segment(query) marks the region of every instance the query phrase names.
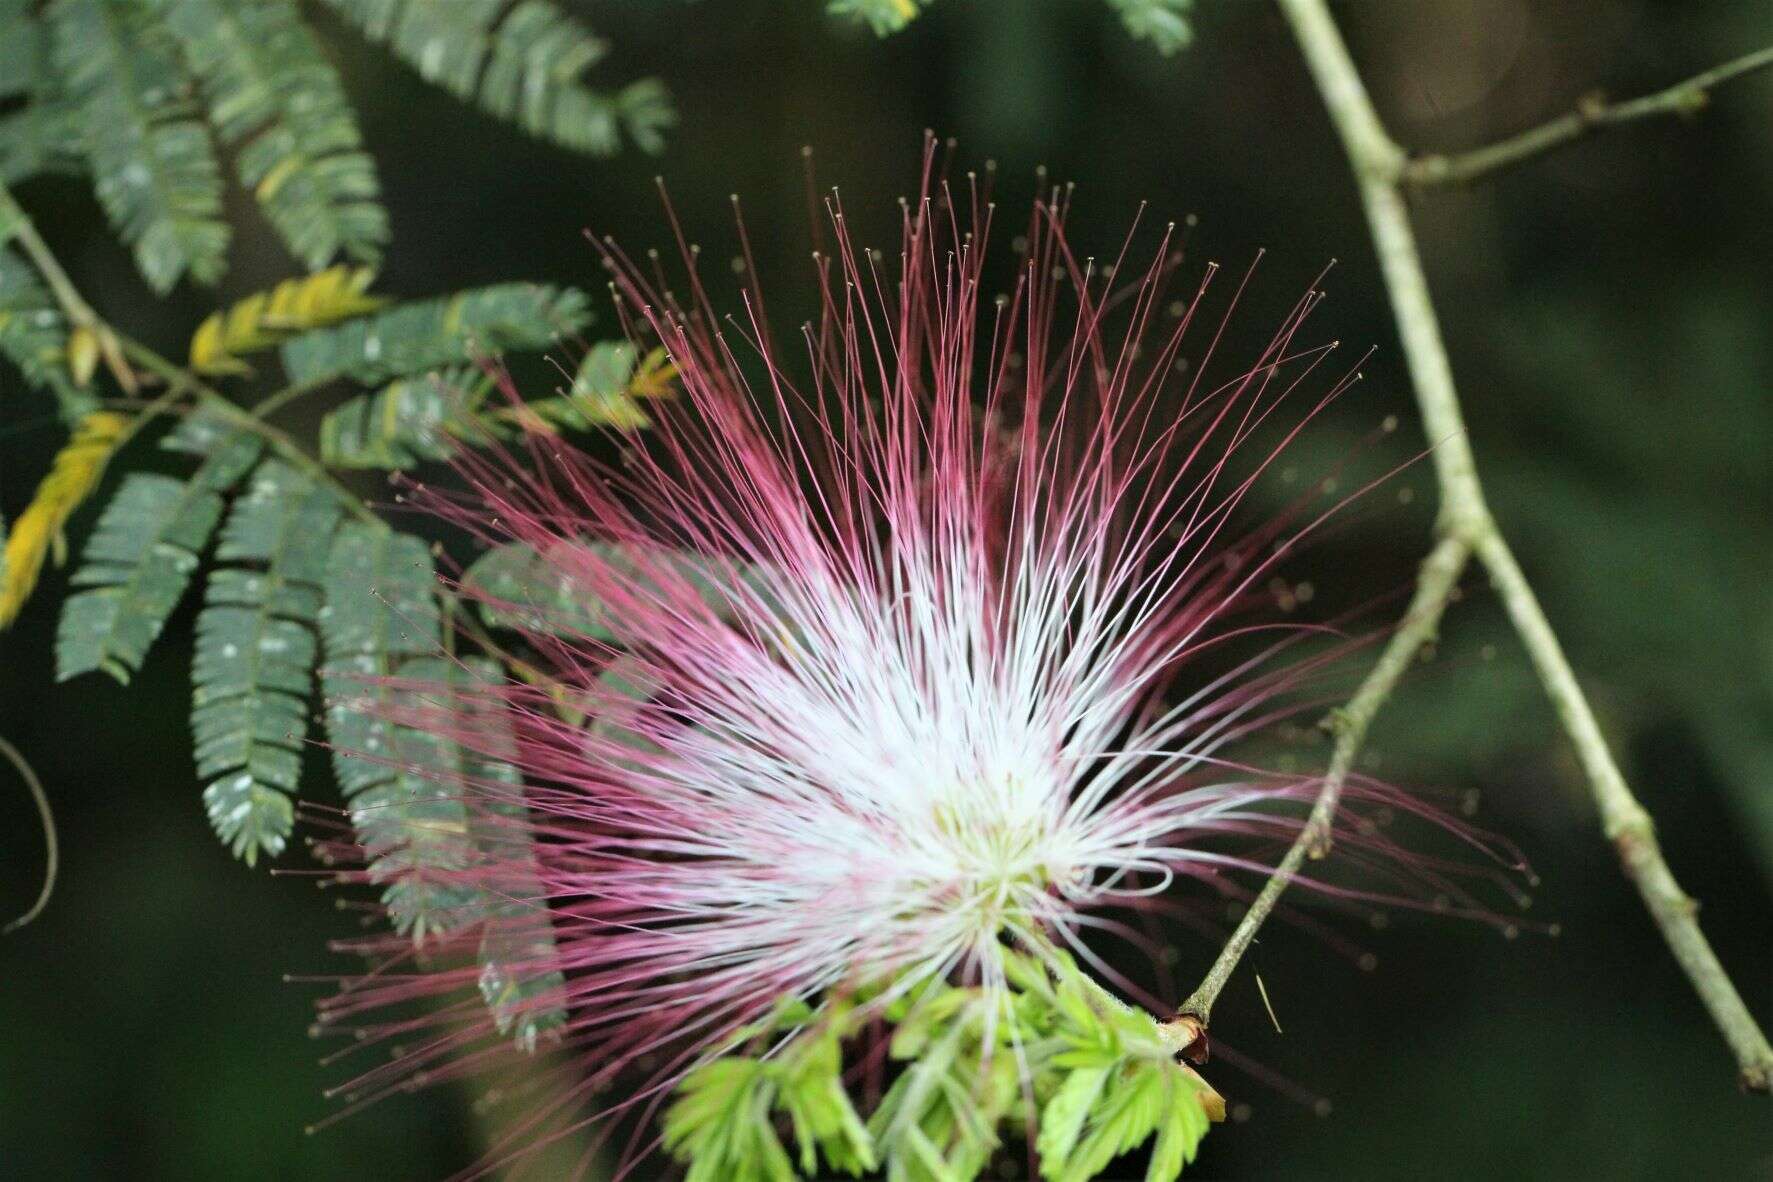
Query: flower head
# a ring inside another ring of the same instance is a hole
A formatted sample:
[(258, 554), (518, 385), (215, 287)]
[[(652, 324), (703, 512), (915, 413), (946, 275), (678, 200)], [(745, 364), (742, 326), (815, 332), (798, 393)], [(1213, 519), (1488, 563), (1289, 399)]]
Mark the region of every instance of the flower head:
[[(490, 542), (524, 547), (539, 594), (498, 593), (469, 579), (461, 592), (520, 622), (544, 676), (528, 684), (431, 686), (451, 709), (417, 721), (523, 773), (523, 808), (498, 783), (464, 777), (483, 825), (510, 838), (441, 878), (483, 887), (506, 905), (487, 923), (541, 927), (526, 952), (498, 961), (493, 987), (585, 1054), (586, 1087), (643, 1057), (669, 1082), (784, 1004), (863, 996), (882, 1008), (937, 981), (1003, 989), (1019, 950), (1069, 950), (1099, 966), (1082, 930), (1129, 931), (1112, 912), (1160, 901), (1176, 881), (1260, 868), (1295, 830), (1317, 779), (1264, 773), (1231, 760), (1233, 746), (1300, 708), (1288, 698), (1336, 656), (1267, 617), (1274, 565), (1325, 510), (1307, 498), (1250, 531), (1235, 524), (1245, 493), (1313, 412), (1354, 380), (1317, 374), (1334, 347), (1294, 344), (1318, 293), (1306, 293), (1258, 355), (1229, 368), (1214, 354), (1231, 303), (1212, 313), (1214, 267), (1173, 299), (1181, 254), (1169, 230), (1143, 262), (1078, 260), (1063, 235), (1067, 197), (1056, 193), (1034, 209), (1006, 294), (992, 298), (986, 280), (993, 205), (979, 184), (925, 180), (924, 197), (904, 204), (896, 259), (856, 244), (833, 197), (834, 250), (816, 256), (824, 307), (794, 350), (777, 345), (755, 289), (737, 317), (721, 319), (695, 277), (681, 301), (610, 245), (605, 252), (626, 324), (667, 351), (684, 394), (610, 465), (538, 431), (520, 450), (464, 454), (472, 496), (432, 502)], [(449, 982), (445, 973), (372, 977), (335, 1002), (335, 1019)], [(502, 746), (471, 720), (492, 708), (518, 717), (516, 744)], [(427, 1068), (460, 1051), (474, 1032), (457, 1030), (424, 1051)]]

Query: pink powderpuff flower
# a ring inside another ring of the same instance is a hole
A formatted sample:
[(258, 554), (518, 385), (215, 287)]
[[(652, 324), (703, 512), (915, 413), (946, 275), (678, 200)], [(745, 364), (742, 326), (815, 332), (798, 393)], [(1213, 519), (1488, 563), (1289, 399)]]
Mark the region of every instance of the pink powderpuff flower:
[[(1169, 290), (1181, 257), (1171, 230), (1142, 264), (1125, 247), (1112, 268), (1074, 257), (1063, 231), (1069, 196), (1056, 192), (1034, 209), (1006, 296), (987, 294), (988, 187), (936, 180), (930, 155), (920, 199), (904, 203), (897, 259), (857, 246), (835, 195), (828, 202), (835, 247), (816, 256), (823, 314), (803, 329), (804, 363), (776, 345), (755, 287), (736, 318), (721, 319), (693, 270), (684, 301), (610, 245), (603, 248), (627, 329), (667, 351), (683, 396), (649, 403), (652, 430), (627, 437), (615, 465), (574, 450), (545, 430), (461, 454), (471, 495), (411, 494), (490, 543), (528, 545), (543, 583), (566, 596), (510, 603), (469, 582), (458, 591), (520, 620), (545, 684), (464, 679), (405, 687), (433, 705), (399, 717), (518, 770), (526, 786), (516, 807), (509, 780), (467, 774), (451, 781), (491, 840), (456, 867), (412, 871), (501, 901), (476, 927), (509, 947), (497, 964), (439, 967), (449, 935), (416, 955), (409, 944), (323, 1006), (324, 1022), (402, 1044), (401, 1057), (354, 1082), (355, 1095), (478, 1069), (502, 1053), (497, 1031), (562, 1042), (576, 1054), (568, 1085), (525, 1124), (533, 1132), (639, 1062), (648, 1103), (777, 1004), (889, 981), (892, 996), (935, 978), (1002, 987), (1005, 947), (1062, 947), (1131, 990), (1081, 935), (1091, 929), (1145, 941), (1125, 919), (1165, 907), (1183, 878), (1238, 896), (1237, 872), (1262, 873), (1297, 831), (1320, 777), (1269, 773), (1231, 758), (1238, 744), (1328, 700), (1323, 683), (1353, 642), (1279, 618), (1270, 586), (1278, 562), (1340, 504), (1316, 490), (1252, 530), (1233, 520), (1250, 487), (1309, 420), (1358, 375), (1321, 376), (1335, 346), (1294, 344), (1320, 293), (1307, 292), (1251, 362), (1212, 379), (1226, 318), (1204, 312), (1214, 267), (1178, 302)], [(1436, 863), (1393, 859), (1382, 831), (1350, 822), (1338, 852), (1388, 867), (1404, 895), (1425, 882), (1448, 891)], [(383, 1007), (455, 990), (468, 1000), (397, 1021)], [(1408, 798), (1356, 777), (1349, 799), (1421, 812)], [(482, 725), (488, 715), (516, 720), (515, 742)], [(474, 983), (506, 998), (506, 1010), (480, 1008)]]

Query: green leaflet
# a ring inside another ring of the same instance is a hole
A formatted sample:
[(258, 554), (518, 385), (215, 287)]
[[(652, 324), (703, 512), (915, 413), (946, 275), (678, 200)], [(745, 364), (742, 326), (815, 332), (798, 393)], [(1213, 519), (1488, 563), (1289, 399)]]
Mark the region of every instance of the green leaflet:
[[(3, 242), (10, 234), (0, 231), (0, 354), (16, 366), (30, 384), (49, 391), (56, 399), (62, 419), (72, 425), (98, 405), (92, 395), (75, 384), (66, 362), (68, 327), (64, 315), (32, 267)], [(0, 201), (0, 213), (4, 212), (4, 203)]]
[[(537, 551), (527, 543), (513, 542), (490, 549), (471, 564), (462, 577), (463, 588), (479, 600), (478, 609), (487, 626), (583, 637), (605, 641), (616, 639), (604, 624), (605, 613), (602, 606), (586, 595), (571, 574), (572, 556), (558, 555), (564, 562)], [(576, 548), (576, 544), (563, 543), (559, 546)]]
[(426, 80), (536, 135), (572, 149), (598, 155), (614, 154), (624, 134), (645, 152), (662, 150), (663, 132), (677, 122), (666, 91), (656, 79), (642, 79), (611, 95), (589, 89), (581, 80), (585, 70), (606, 56), (608, 46), (549, 0), (453, 0), (449, 4), (418, 0), (324, 0), (373, 41), (382, 43)]
[(637, 430), (650, 422), (637, 399), (658, 396), (666, 390), (668, 369), (641, 366), (636, 349), (625, 341), (596, 343), (586, 354), (569, 393), (487, 411), (482, 405), (493, 381), (471, 366), (455, 366), (397, 378), (376, 392), (352, 397), (324, 416), (320, 431), (321, 458), (331, 466), (349, 468), (408, 469), (425, 460), (448, 460), (459, 443), (480, 444), (509, 434), (513, 423), (536, 429), (588, 430), (599, 427)]
[[(1050, 1182), (1085, 1182), (1156, 1135), (1145, 1182), (1174, 1182), (1223, 1108), (1218, 1096), (1191, 1069), (1175, 1063), (1159, 1041), (1155, 1020), (1106, 993), (1055, 948), (1038, 956), (1005, 949), (1007, 988), (1001, 992), (925, 979), (911, 987), (882, 981), (816, 1007), (788, 998), (772, 1015), (733, 1036), (747, 1051), (709, 1061), (685, 1078), (665, 1119), (666, 1147), (703, 1177), (755, 1176), (775, 1158), (769, 1144), (757, 1142), (755, 1129), (786, 1115), (806, 1177), (820, 1177), (819, 1167), (858, 1174), (881, 1167), (888, 1182), (969, 1182), (980, 1177), (1000, 1150), (1020, 1139), (1003, 1135), (1028, 1119), (1030, 1094), (1039, 1110), (1037, 1141), (1042, 1177)], [(842, 1091), (842, 1044), (876, 1018), (892, 1026), (891, 1057), (904, 1065), (863, 1127)]]
[(587, 298), (576, 289), (516, 282), (473, 289), (447, 297), (408, 302), (393, 309), (330, 328), (310, 330), (286, 341), (279, 351), (290, 383), (305, 386), (340, 378), (374, 384), (510, 350), (544, 350), (562, 336), (578, 331), (590, 320)]
[(1210, 1119), (1186, 1068), (1166, 1073), (1166, 1093), (1163, 1099), (1163, 1109), (1146, 1176), (1146, 1182), (1173, 1182), (1182, 1172), (1184, 1166), (1194, 1161), (1200, 1143), (1210, 1129)]
[(342, 512), (334, 495), (276, 460), (266, 460), (255, 471), (246, 494), (236, 502), (222, 530), (216, 559), (230, 564), (212, 572), (198, 623), (193, 672), (193, 729), (198, 772), (208, 783), (203, 795), (210, 822), (235, 855), (252, 864), (261, 852), (272, 857), (282, 852), (293, 824), (292, 794), (297, 790), (316, 660), (315, 628), (330, 539)]
[(885, 36), (901, 30), (919, 15), (920, 8), (928, 4), (931, 0), (828, 0), (827, 9), (834, 16), (867, 24), (877, 36)]
[(1076, 1147), (1086, 1119), (1109, 1079), (1111, 1066), (1078, 1068), (1069, 1073), (1062, 1084), (1042, 1109), (1037, 1148), (1043, 1162), (1064, 1163)]
[[(1193, 43), (1193, 30), (1188, 18), (1195, 0), (1106, 0), (1119, 16), (1124, 27), (1133, 38), (1150, 42), (1160, 53), (1170, 56)], [(827, 10), (835, 16), (867, 24), (880, 37), (900, 31), (915, 19), (932, 0), (827, 0)]]
[(29, 0), (0, 0), (0, 28), (7, 29), (7, 36), (0, 40), (0, 99), (30, 93), (41, 83), (47, 39), (41, 24), (32, 13)]
[(0, 184), (14, 184), (42, 173), (78, 172), (81, 160), (74, 150), (79, 134), (78, 111), (60, 97), (38, 97), (25, 107), (0, 116)]
[(328, 413), (322, 422), (319, 435), (322, 460), (330, 466), (348, 468), (407, 469), (424, 460), (446, 460), (451, 454), (453, 436), (465, 429), (472, 437), (472, 390), (477, 374), (467, 367), (456, 368), (396, 379), (375, 393), (354, 397)]
[[(894, 1054), (911, 1060), (867, 1122), (888, 1164), (888, 1178), (915, 1182), (970, 1182), (981, 1174), (1000, 1144), (999, 1126), (1021, 1099), (1017, 1060), (1007, 1047), (997, 1046), (988, 1061), (982, 1051), (985, 1011), (976, 991), (940, 989), (912, 1010), (913, 1021), (930, 1013), (945, 1013), (924, 1036), (902, 1042), (895, 1038)], [(951, 992), (962, 994), (958, 1005), (950, 1000)]]
[(687, 1178), (793, 1180), (800, 1176), (772, 1124), (775, 1115), (786, 1115), (800, 1151), (800, 1168), (806, 1177), (819, 1177), (819, 1164), (859, 1177), (879, 1164), (872, 1137), (853, 1107), (842, 1085), (840, 1036), (846, 1014), (837, 1010), (828, 1026), (804, 1031), (768, 1059), (732, 1056), (715, 1059), (691, 1071), (679, 1086), (678, 1098), (666, 1112), (663, 1125), (663, 1146), (679, 1160), (689, 1163)]
[(642, 366), (637, 348), (627, 341), (605, 341), (596, 343), (584, 356), (568, 391), (560, 396), (528, 401), (502, 415), (523, 422), (539, 421), (549, 427), (583, 431), (599, 427), (635, 429), (647, 426), (650, 421), (637, 398), (659, 396), (667, 382), (656, 379), (659, 367)]
[(328, 557), (321, 625), (325, 654), (322, 676), (327, 698), (326, 717), (334, 769), (373, 880), (384, 883), (383, 898), (396, 929), (418, 941), (473, 920), (473, 896), (452, 879), (452, 872), (465, 869), (472, 855), (466, 807), (460, 797), (461, 753), (453, 742), (422, 729), (395, 724), (393, 713), (448, 709), (448, 702), (426, 701), (421, 693), (377, 682), (395, 676), (433, 683), (441, 679), (435, 660), (441, 640), (429, 550), (420, 539), (374, 525), (351, 523), (339, 529)]
[(256, 437), (240, 434), (219, 440), (189, 480), (148, 473), (129, 473), (104, 510), (83, 551), (84, 563), (72, 578), (73, 585), (86, 589), (64, 600), (56, 644), (57, 676), (60, 681), (100, 668), (125, 685), (138, 669), (185, 590), (222, 512), (221, 493), (231, 489), (256, 461), (262, 447)]
[(80, 148), (93, 173), (98, 200), (121, 237), (132, 246), (139, 269), (156, 292), (165, 293), (186, 273), (201, 282), (214, 282), (223, 273), (230, 230), (222, 219), (222, 180), (208, 133), (185, 97), (186, 81), (170, 37), (145, 4), (116, 0), (56, 0), (47, 13), (53, 39), (52, 59), (69, 103), (78, 113)]
[(237, 149), (236, 170), (292, 253), (311, 270), (319, 270), (341, 251), (358, 262), (375, 264), (388, 237), (387, 215), (378, 202), (379, 183), (338, 76), (291, 0), (154, 0), (203, 88), (204, 101), (221, 143)]

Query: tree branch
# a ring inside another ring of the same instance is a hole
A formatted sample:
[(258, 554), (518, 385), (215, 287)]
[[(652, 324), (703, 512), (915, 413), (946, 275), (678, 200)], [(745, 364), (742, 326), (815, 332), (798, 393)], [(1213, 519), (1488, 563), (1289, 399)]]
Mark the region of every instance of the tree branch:
[(1479, 148), (1452, 154), (1433, 154), (1412, 158), (1401, 167), (1401, 181), (1417, 187), (1464, 184), (1513, 167), (1605, 127), (1666, 116), (1691, 117), (1708, 105), (1711, 91), (1719, 85), (1773, 66), (1773, 45), (1720, 65), (1663, 90), (1626, 101), (1611, 103), (1598, 91), (1580, 100), (1575, 110), (1519, 134)]
[(1325, 779), (1307, 822), (1230, 937), (1200, 985), (1180, 1007), (1178, 1018), (1163, 1025), (1166, 1031), (1190, 1030), (1189, 1037), (1175, 1036), (1171, 1041), (1184, 1046), (1193, 1041), (1192, 1033), (1207, 1026), (1212, 1006), (1282, 893), (1296, 875), (1307, 854), (1317, 859), (1328, 852), (1333, 823), (1343, 786), (1372, 721), (1421, 648), (1435, 637), (1441, 617), (1472, 552), (1463, 536), (1445, 535), (1422, 563), (1414, 596), (1377, 661), (1347, 703), (1325, 720), (1336, 736)]
[(1765, 1092), (1773, 1085), (1773, 1050), (1697, 923), (1698, 903), (1683, 892), (1661, 853), (1651, 817), (1634, 796), (1613, 759), (1593, 713), (1530, 584), (1500, 534), (1493, 529), (1476, 539), (1477, 555), (1490, 572), (1493, 583), (1572, 742), (1591, 788), (1605, 836), (1616, 846), (1626, 876), (1632, 880), (1669, 947), (1738, 1060), (1741, 1082), (1746, 1089)]
[[(1698, 927), (1695, 904), (1680, 890), (1657, 845), (1649, 816), (1631, 792), (1611, 755), (1553, 630), (1488, 510), (1471, 452), (1448, 357), (1401, 190), (1407, 167), (1404, 154), (1385, 131), (1324, 0), (1278, 0), (1351, 160), (1433, 456), (1441, 500), (1438, 521), (1441, 540), (1424, 566), (1410, 607), (1374, 668), (1337, 719), (1338, 737), (1328, 772), (1308, 822), (1201, 984), (1166, 1028), (1178, 1044), (1205, 1027), (1212, 1004), (1307, 854), (1326, 852), (1343, 782), (1368, 728), (1421, 641), (1432, 635), (1453, 586), (1471, 553), (1485, 565), (1580, 758), (1604, 831), (1620, 851), (1623, 870), (1638, 888), (1656, 925), (1737, 1057), (1741, 1083), (1764, 1092), (1773, 1084), (1773, 1051)], [(1757, 67), (1738, 63), (1699, 77), (1708, 85)], [(1659, 95), (1624, 107), (1652, 115)]]

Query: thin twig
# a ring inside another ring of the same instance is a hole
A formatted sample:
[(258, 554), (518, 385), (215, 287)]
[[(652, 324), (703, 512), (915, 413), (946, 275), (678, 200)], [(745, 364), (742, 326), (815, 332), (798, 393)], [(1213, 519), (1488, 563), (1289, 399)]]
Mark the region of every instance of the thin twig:
[(17, 242), (44, 280), (72, 327), (90, 332), (100, 354), (124, 391), (132, 396), (136, 391), (135, 376), (125, 361), (118, 337), (83, 298), (36, 229), (34, 223), (4, 185), (0, 183), (0, 244), (10, 237)]
[(263, 439), (281, 458), (304, 471), (311, 479), (329, 486), (346, 510), (369, 525), (386, 526), (384, 522), (317, 460), (312, 457), (286, 432), (264, 421), (260, 416), (261, 409), (269, 404), (273, 409), (288, 396), (308, 392), (307, 387), (294, 387), (270, 398), (251, 409), (242, 408), (183, 368), (167, 360), (145, 345), (119, 334), (119, 339), (126, 354), (131, 360), (167, 383), (172, 392), (187, 392), (197, 397), (205, 408)]
[(1380, 656), (1347, 704), (1325, 721), (1336, 735), (1329, 765), (1310, 817), (1223, 947), (1202, 982), (1181, 1006), (1175, 1023), (1191, 1022), (1201, 1029), (1209, 1024), (1211, 1008), (1284, 890), (1295, 877), (1307, 856), (1320, 857), (1327, 853), (1341, 791), (1372, 720), (1424, 644), (1433, 639), (1450, 596), (1471, 555), (1469, 545), (1457, 534), (1443, 537), (1422, 564), (1414, 597)]
[(1737, 1058), (1743, 1087), (1765, 1092), (1773, 1082), (1773, 1050), (1697, 923), (1698, 904), (1681, 889), (1662, 855), (1651, 818), (1632, 793), (1612, 757), (1592, 711), (1526, 577), (1499, 533), (1493, 531), (1477, 539), (1477, 550), (1573, 744), (1592, 790), (1605, 836), (1614, 844), (1626, 875), (1634, 882), (1658, 928)]
[(348, 511), (369, 525), (386, 526), (361, 500), (285, 432), (265, 422), (262, 417), (316, 388), (299, 384), (275, 393), (250, 409), (241, 408), (188, 370), (168, 360), (149, 347), (122, 334), (102, 318), (87, 303), (9, 191), (0, 184), (0, 226), (16, 240), (45, 281), (70, 322), (93, 333), (110, 368), (127, 393), (134, 394), (138, 385), (130, 361), (169, 384), (168, 395), (154, 400), (147, 415), (133, 423), (124, 440), (134, 435), (152, 414), (169, 408), (179, 393), (191, 393), (209, 409), (264, 439), (281, 458), (304, 471), (317, 482), (328, 485)]
[(9, 934), (36, 919), (44, 910), (52, 895), (59, 871), (59, 846), (56, 826), (47, 793), (34, 770), (17, 748), (0, 736), (0, 754), (13, 766), (24, 783), (38, 810), (45, 841), (46, 859), (43, 883), (37, 898), (27, 911), (0, 929), (0, 934)]
[[(1653, 920), (1735, 1054), (1743, 1087), (1766, 1092), (1773, 1083), (1773, 1050), (1698, 927), (1695, 904), (1680, 889), (1659, 850), (1649, 816), (1626, 786), (1550, 624), (1488, 510), (1469, 444), (1444, 342), (1401, 190), (1406, 157), (1382, 125), (1324, 0), (1278, 0), (1350, 158), (1394, 312), (1417, 403), (1431, 444), (1441, 501), (1438, 522), (1442, 540), (1424, 568), (1410, 611), (1344, 714), (1332, 764), (1309, 822), (1177, 1021), (1203, 1029), (1208, 1009), (1309, 850), (1322, 851), (1333, 817), (1345, 772), (1371, 719), (1393, 686), (1414, 648), (1411, 624), (1438, 618), (1452, 587), (1434, 576), (1436, 555), (1457, 555), (1447, 565), (1458, 568), (1472, 551), (1489, 571), (1500, 597), (1577, 751), (1606, 833), (1620, 851), (1623, 869), (1642, 895)], [(1720, 70), (1729, 78), (1755, 67), (1739, 62)]]
[(1719, 85), (1773, 66), (1773, 47), (1768, 47), (1723, 64), (1653, 94), (1615, 103), (1597, 93), (1584, 97), (1573, 111), (1516, 135), (1476, 149), (1452, 154), (1429, 154), (1411, 159), (1401, 167), (1400, 180), (1415, 187), (1465, 184), (1515, 166), (1606, 127), (1657, 117), (1692, 117), (1708, 104), (1711, 91)]

